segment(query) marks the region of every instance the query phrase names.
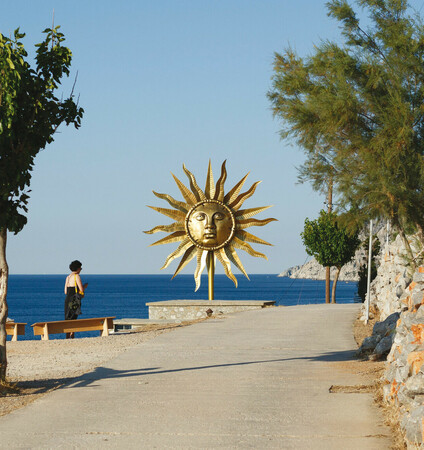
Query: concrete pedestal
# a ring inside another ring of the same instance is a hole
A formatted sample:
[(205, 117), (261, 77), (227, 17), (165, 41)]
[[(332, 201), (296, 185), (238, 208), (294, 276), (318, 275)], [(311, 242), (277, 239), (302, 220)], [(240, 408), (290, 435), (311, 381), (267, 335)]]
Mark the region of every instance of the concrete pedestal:
[(149, 308), (149, 319), (174, 320), (192, 320), (226, 314), (255, 309), (259, 309), (276, 305), (274, 301), (238, 300), (169, 300), (167, 301), (151, 302), (146, 304)]

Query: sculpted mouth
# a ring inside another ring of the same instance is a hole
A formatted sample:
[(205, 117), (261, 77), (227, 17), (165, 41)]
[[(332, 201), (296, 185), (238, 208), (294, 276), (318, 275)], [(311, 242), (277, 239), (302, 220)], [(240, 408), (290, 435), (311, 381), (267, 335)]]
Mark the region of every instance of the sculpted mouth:
[(211, 239), (216, 238), (216, 233), (210, 232), (207, 233), (205, 233), (204, 236), (206, 239)]

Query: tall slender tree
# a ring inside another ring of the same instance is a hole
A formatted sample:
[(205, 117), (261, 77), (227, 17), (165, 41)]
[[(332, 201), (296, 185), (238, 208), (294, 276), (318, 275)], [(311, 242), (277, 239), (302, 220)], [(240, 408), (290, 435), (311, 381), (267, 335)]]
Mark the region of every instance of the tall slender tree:
[[(300, 183), (311, 182), (315, 190), (326, 195), (327, 212), (331, 213), (333, 209), (333, 188), (334, 168), (328, 158), (321, 153), (318, 147), (315, 152), (311, 153), (308, 160), (298, 168), (299, 173), (298, 180)], [(328, 265), (326, 268), (325, 283), (325, 299), (326, 303), (330, 303), (330, 291), (331, 269)]]
[(44, 30), (45, 38), (41, 43), (36, 45), (35, 64), (33, 68), (27, 60), (28, 55), (21, 41), (25, 35), (16, 30), (13, 37), (8, 38), (0, 34), (0, 74), (1, 78), (0, 89), (0, 381), (5, 381), (7, 365), (6, 342), (6, 321), (8, 313), (7, 294), (9, 268), (6, 257), (7, 231), (17, 234), (25, 226), (31, 176), (36, 156), (40, 150), (53, 141), (53, 136), (60, 124), (73, 125), (79, 129), (83, 112), (74, 99), (73, 90), (67, 98), (61, 99), (55, 96), (63, 76), (69, 76), (72, 52), (63, 45), (64, 37), (58, 27)]
[(368, 14), (370, 26), (364, 27), (351, 5), (345, 0), (327, 1), (328, 14), (340, 22), (342, 32), (343, 46), (327, 40), (316, 46), (312, 55), (302, 58), (289, 48), (284, 53), (275, 55), (273, 85), (268, 95), (273, 107), (274, 115), (282, 120), (282, 138), (292, 138), (304, 149), (307, 160), (305, 167), (317, 168), (313, 158), (318, 147), (323, 156), (329, 159), (334, 169), (334, 191), (341, 209), (347, 212), (343, 217), (353, 227), (375, 217), (388, 218), (401, 234), (412, 261), (414, 256), (406, 238), (406, 229), (412, 227), (417, 230), (424, 244), (424, 128), (424, 28), (420, 17), (411, 15), (407, 0), (359, 0), (355, 2)]

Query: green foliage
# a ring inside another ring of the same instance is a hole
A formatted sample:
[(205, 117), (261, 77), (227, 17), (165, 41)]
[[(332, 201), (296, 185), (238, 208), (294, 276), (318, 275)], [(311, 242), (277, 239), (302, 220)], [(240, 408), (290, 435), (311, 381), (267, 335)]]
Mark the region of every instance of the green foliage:
[(309, 57), (301, 58), (290, 47), (280, 54), (275, 54), (273, 85), (268, 97), (272, 104), (274, 115), (282, 120), (281, 138), (291, 138), (305, 150), (306, 162), (300, 169), (300, 181), (312, 181), (314, 189), (323, 191), (327, 170), (331, 167), (334, 190), (340, 210), (345, 211), (344, 221), (359, 227), (371, 218), (389, 219), (394, 226), (404, 230), (408, 227), (418, 230), (424, 238), (423, 226), (424, 220), (424, 27), (419, 16), (408, 16), (408, 3), (404, 0), (360, 0), (356, 2), (370, 18), (370, 26), (365, 30), (351, 5), (345, 0), (327, 1), (328, 14), (340, 23), (344, 42), (342, 46), (330, 41), (320, 42)]
[(338, 224), (337, 217), (334, 213), (328, 213), (322, 210), (319, 215), (318, 219), (310, 221), (309, 218), (305, 220), (304, 230), (301, 234), (302, 239), (308, 254), (315, 257), (318, 262), (322, 265), (328, 267), (334, 266), (340, 268), (352, 259), (360, 242), (357, 233), (352, 234), (348, 232), (346, 228)]
[(58, 27), (44, 30), (45, 40), (36, 46), (35, 68), (31, 66), (27, 60), (27, 53), (21, 40), (26, 35), (15, 30), (13, 38), (8, 38), (0, 34), (0, 195), (0, 227), (17, 233), (25, 226), (30, 181), (35, 158), (39, 151), (53, 141), (53, 135), (61, 123), (73, 124), (76, 128), (80, 127), (83, 111), (74, 100), (73, 91), (66, 99), (59, 99), (56, 95), (62, 76), (68, 76), (72, 57), (71, 51), (62, 45), (64, 38)]

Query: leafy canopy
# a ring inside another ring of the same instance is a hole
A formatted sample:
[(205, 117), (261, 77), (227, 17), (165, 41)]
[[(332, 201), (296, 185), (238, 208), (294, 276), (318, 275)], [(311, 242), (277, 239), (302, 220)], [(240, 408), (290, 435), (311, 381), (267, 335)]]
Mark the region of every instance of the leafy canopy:
[(61, 123), (73, 124), (76, 129), (80, 127), (83, 111), (74, 100), (73, 91), (66, 99), (56, 97), (56, 92), (61, 83), (62, 76), (69, 76), (72, 53), (67, 47), (63, 46), (64, 36), (59, 30), (60, 26), (44, 30), (45, 37), (44, 41), (36, 45), (35, 67), (31, 67), (27, 59), (28, 55), (21, 41), (25, 35), (16, 30), (13, 37), (9, 38), (0, 34), (0, 209), (0, 229), (4, 228), (17, 234), (24, 226), (27, 220), (23, 213), (27, 212), (28, 196), (32, 170), (37, 153), (53, 140), (53, 135)]
[(352, 234), (344, 227), (338, 224), (336, 213), (329, 213), (321, 210), (319, 217), (315, 220), (305, 219), (304, 231), (300, 234), (308, 254), (315, 257), (318, 262), (323, 266), (330, 267), (334, 266), (340, 268), (351, 260), (360, 243), (357, 233)]

